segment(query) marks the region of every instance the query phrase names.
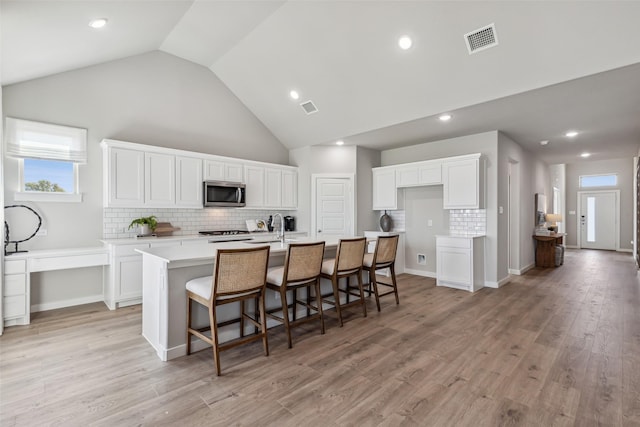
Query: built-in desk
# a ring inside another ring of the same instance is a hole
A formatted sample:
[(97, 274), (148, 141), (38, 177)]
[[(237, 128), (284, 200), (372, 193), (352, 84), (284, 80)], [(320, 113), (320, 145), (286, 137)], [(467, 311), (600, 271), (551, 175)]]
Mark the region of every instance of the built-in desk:
[(30, 273), (108, 265), (109, 259), (106, 247), (88, 247), (86, 248), (75, 248), (51, 250), (41, 250), (12, 254), (5, 256), (3, 307), (4, 326), (25, 325), (30, 323), (31, 302), (30, 297)]
[(538, 235), (534, 235), (532, 236), (536, 243), (536, 249), (535, 251), (536, 255), (535, 263), (536, 267), (550, 268), (555, 267), (556, 249), (556, 245), (562, 245), (564, 237), (567, 233), (555, 233), (548, 236)]

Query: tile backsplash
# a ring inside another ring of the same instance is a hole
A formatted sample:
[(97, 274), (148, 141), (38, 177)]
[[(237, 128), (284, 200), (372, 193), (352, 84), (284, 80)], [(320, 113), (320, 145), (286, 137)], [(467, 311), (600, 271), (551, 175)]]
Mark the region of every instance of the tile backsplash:
[(486, 209), (461, 209), (457, 210), (449, 210), (449, 224), (451, 233), (461, 233), (482, 234), (486, 234)]
[[(180, 230), (174, 232), (173, 235), (192, 235), (204, 230), (230, 230), (235, 229), (246, 230), (246, 219), (262, 219), (267, 220), (269, 216), (277, 212), (273, 210), (255, 210), (215, 208), (199, 209), (183, 209), (161, 208), (156, 209), (136, 208), (104, 208), (103, 216), (104, 220), (103, 239), (133, 238), (136, 234), (136, 229), (129, 230), (128, 227), (132, 220), (139, 217), (156, 216), (159, 222), (169, 222), (175, 227), (180, 227)], [(279, 211), (284, 216), (289, 215), (296, 216), (296, 211)]]

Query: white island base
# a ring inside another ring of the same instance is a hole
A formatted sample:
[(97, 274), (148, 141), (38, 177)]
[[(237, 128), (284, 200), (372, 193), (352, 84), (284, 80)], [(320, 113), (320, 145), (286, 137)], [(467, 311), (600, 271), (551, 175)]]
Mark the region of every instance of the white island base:
[[(194, 278), (212, 275), (217, 249), (257, 247), (256, 240), (252, 243), (240, 242), (212, 243), (205, 246), (197, 245), (193, 247), (185, 246), (138, 250), (143, 256), (142, 334), (154, 348), (159, 358), (164, 361), (186, 355), (186, 282)], [(264, 242), (271, 246), (269, 266), (283, 265), (288, 244)], [(216, 308), (219, 322), (239, 317), (240, 308), (238, 303)], [(209, 322), (206, 308), (194, 304), (193, 317), (193, 324), (197, 326), (206, 326)], [(237, 323), (220, 329), (219, 336), (221, 343), (239, 337), (239, 327)], [(334, 257), (338, 239), (326, 239), (325, 258)], [(267, 291), (266, 309), (280, 307), (280, 299), (276, 300), (276, 293)], [(192, 351), (197, 351), (210, 346), (198, 339), (192, 341)], [(322, 285), (323, 293), (330, 292), (331, 282), (323, 281)], [(301, 238), (295, 242), (311, 242), (319, 239)], [(306, 315), (306, 310), (302, 306), (297, 314), (301, 316)], [(271, 318), (268, 327), (280, 325)], [(247, 334), (252, 332), (253, 326), (247, 326)], [(254, 309), (247, 304), (248, 311)], [(299, 297), (304, 298), (304, 294), (300, 292)]]

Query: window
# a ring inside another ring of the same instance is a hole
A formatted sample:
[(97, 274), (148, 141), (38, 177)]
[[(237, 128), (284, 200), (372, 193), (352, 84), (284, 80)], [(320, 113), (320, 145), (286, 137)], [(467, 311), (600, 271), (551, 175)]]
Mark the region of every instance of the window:
[(7, 156), (19, 158), (19, 187), (14, 200), (28, 201), (81, 201), (81, 194), (79, 194), (78, 165), (86, 162), (86, 129), (76, 128), (17, 119), (6, 118), (6, 150)]
[(583, 175), (579, 177), (579, 183), (580, 187), (612, 187), (617, 186), (617, 174), (603, 174), (599, 175)]

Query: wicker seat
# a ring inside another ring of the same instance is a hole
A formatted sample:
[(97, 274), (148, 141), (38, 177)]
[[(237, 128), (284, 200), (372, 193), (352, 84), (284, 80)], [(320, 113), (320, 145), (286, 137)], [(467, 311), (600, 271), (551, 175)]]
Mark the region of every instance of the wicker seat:
[[(322, 309), (322, 298), (319, 279), (324, 253), (325, 242), (289, 244), (285, 259), (284, 266), (269, 268), (267, 275), (267, 288), (276, 292), (281, 296), (282, 307), (266, 311), (268, 316), (284, 324), (288, 341), (288, 347), (292, 349), (291, 327), (305, 322), (320, 319), (321, 334), (324, 334), (324, 321)], [(297, 309), (298, 303), (307, 308), (307, 316), (297, 319)], [(298, 292), (299, 288), (306, 288), (306, 300), (298, 300)], [(315, 306), (311, 305), (311, 291), (313, 287), (315, 295)], [(287, 291), (292, 292), (291, 303), (287, 299)], [(282, 318), (274, 313), (282, 311)], [(292, 319), (290, 320), (289, 311), (290, 307), (292, 311)], [(311, 314), (312, 309), (315, 313)]]
[[(361, 305), (364, 317), (367, 317), (362, 280), (363, 259), (367, 240), (363, 237), (362, 238), (346, 239), (341, 239), (338, 246), (335, 259), (325, 260), (322, 265), (321, 273), (321, 277), (331, 280), (333, 291), (333, 300), (324, 300), (324, 302), (331, 304), (335, 306), (340, 326), (343, 327), (342, 309), (356, 305)], [(358, 288), (350, 287), (350, 278), (356, 275), (358, 282)], [(346, 302), (341, 304), (340, 297), (341, 292), (347, 295)], [(346, 278), (346, 286), (342, 289), (339, 284), (341, 278)], [(359, 297), (355, 300), (351, 301), (349, 296), (354, 296)], [(353, 289), (358, 291), (356, 294)]]
[[(269, 355), (266, 323), (265, 304), (266, 276), (270, 249), (267, 245), (255, 248), (241, 249), (221, 249), (217, 251), (213, 276), (202, 277), (191, 280), (186, 283), (187, 298), (187, 354), (191, 354), (191, 334), (212, 345), (217, 376), (221, 375), (220, 362), (220, 352), (251, 341), (262, 339), (265, 356)], [(209, 316), (209, 326), (197, 329), (192, 328), (191, 317), (192, 300), (208, 308)], [(216, 306), (236, 302), (240, 302), (240, 318), (218, 323), (216, 315)], [(218, 340), (218, 328), (230, 324), (240, 322), (240, 339), (220, 344)], [(244, 323), (245, 319), (260, 328), (260, 332), (245, 338), (244, 334)], [(245, 313), (245, 301), (254, 298), (256, 302), (256, 314), (254, 318)], [(206, 330), (211, 330), (211, 337), (204, 334)], [(257, 314), (259, 310), (259, 321)]]
[[(396, 304), (399, 304), (399, 300), (394, 266), (398, 243), (399, 235), (393, 236), (378, 236), (374, 253), (364, 255), (363, 268), (369, 273), (369, 282), (366, 290), (369, 294), (374, 293), (376, 300), (377, 310), (381, 312), (380, 297), (391, 294), (395, 294)], [(376, 271), (385, 268), (390, 268), (391, 283), (384, 282), (377, 280)], [(389, 292), (380, 293), (378, 287), (379, 285), (392, 288)]]

